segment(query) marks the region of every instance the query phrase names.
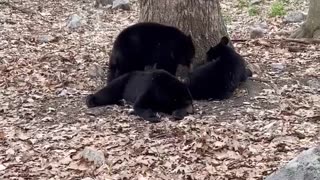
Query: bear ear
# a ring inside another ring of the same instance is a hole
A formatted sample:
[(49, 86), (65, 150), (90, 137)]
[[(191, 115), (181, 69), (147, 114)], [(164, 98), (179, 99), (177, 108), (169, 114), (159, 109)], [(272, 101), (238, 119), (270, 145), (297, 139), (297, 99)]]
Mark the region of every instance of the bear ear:
[(210, 47), (208, 51), (206, 53), (206, 62), (208, 62), (212, 61), (214, 53), (214, 48), (212, 47)]
[(227, 36), (223, 36), (221, 39), (220, 43), (224, 45), (228, 45), (229, 41), (229, 38)]

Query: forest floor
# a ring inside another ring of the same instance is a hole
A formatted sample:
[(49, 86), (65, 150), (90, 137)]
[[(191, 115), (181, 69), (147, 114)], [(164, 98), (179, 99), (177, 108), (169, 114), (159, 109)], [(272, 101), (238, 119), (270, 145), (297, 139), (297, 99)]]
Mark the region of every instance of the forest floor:
[[(231, 99), (219, 102), (209, 101), (195, 101), (196, 113), (188, 116), (184, 120), (176, 122), (170, 121), (169, 116), (163, 115), (163, 122), (150, 124), (129, 113), (131, 106), (110, 106), (89, 111), (84, 104), (84, 97), (101, 87), (103, 81), (92, 74), (95, 65), (104, 67), (116, 35), (123, 29), (138, 20), (138, 6), (134, 1), (130, 11), (115, 10), (100, 8), (96, 9), (92, 0), (73, 1), (69, 0), (32, 1), (22, 0), (12, 0), (9, 4), (1, 2), (0, 7), (0, 171), (0, 179), (156, 179), (261, 179), (276, 170), (303, 150), (319, 144), (320, 122), (320, 98), (319, 94), (320, 60), (320, 45), (316, 43), (294, 42), (287, 39), (289, 34), (302, 23), (284, 23), (282, 17), (274, 18), (268, 17), (269, 0), (260, 4), (260, 15), (252, 16), (248, 14), (249, 7), (243, 5), (244, 0), (222, 1), (221, 4), (231, 38), (238, 41), (234, 41), (235, 48), (241, 53), (253, 68), (255, 75), (260, 81), (250, 80), (240, 88)], [(267, 31), (263, 39), (249, 40), (250, 26), (259, 21), (264, 21), (267, 25)], [(82, 18), (80, 27), (74, 30), (66, 28), (67, 19), (73, 14), (77, 14)], [(306, 13), (307, 9), (306, 1), (288, 1), (287, 10), (297, 10), (294, 5)], [(94, 163), (87, 160), (91, 157)]]

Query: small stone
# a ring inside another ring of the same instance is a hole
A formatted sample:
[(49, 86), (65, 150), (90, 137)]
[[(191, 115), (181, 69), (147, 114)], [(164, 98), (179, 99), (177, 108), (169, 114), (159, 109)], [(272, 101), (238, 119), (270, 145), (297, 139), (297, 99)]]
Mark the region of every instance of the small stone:
[(255, 28), (251, 28), (250, 37), (251, 39), (260, 38), (264, 36), (265, 30), (259, 27), (253, 27)]
[(55, 37), (54, 37), (50, 35), (42, 35), (38, 37), (38, 42), (43, 43), (48, 43), (55, 40)]
[(262, 2), (262, 0), (251, 0), (250, 3), (252, 5), (256, 5)]
[(282, 63), (272, 63), (271, 66), (274, 70), (278, 71), (282, 71), (285, 67)]
[(299, 11), (295, 12), (292, 12), (285, 16), (284, 18), (284, 22), (288, 23), (301, 22), (305, 20), (306, 19), (306, 15)]
[(89, 66), (88, 71), (89, 76), (92, 78), (99, 78), (103, 79), (105, 75), (104, 74), (103, 68), (97, 64), (91, 64), (93, 65)]
[(130, 10), (131, 7), (130, 6), (129, 0), (114, 0), (113, 3), (112, 9), (113, 7), (113, 9), (117, 9)]
[(83, 158), (87, 160), (94, 163), (97, 166), (95, 167), (99, 167), (103, 165), (104, 163), (105, 165), (105, 158), (103, 152), (102, 152), (90, 147), (86, 147), (83, 151), (82, 154), (82, 158)]
[(78, 28), (81, 24), (81, 17), (76, 14), (74, 14), (70, 16), (68, 20), (67, 27), (70, 29), (74, 29)]
[(61, 90), (61, 91), (58, 95), (59, 97), (66, 96), (68, 93), (69, 92), (65, 89)]
[(257, 22), (252, 26), (254, 27), (258, 27), (266, 30), (267, 28), (268, 30), (268, 26), (267, 22), (263, 21), (259, 22)]
[(34, 144), (33, 145), (37, 143), (39, 141), (36, 139), (30, 139), (28, 140), (32, 143), (30, 144)]
[(320, 80), (318, 79), (311, 79), (307, 81), (308, 86), (310, 86), (312, 88), (316, 89), (320, 89)]

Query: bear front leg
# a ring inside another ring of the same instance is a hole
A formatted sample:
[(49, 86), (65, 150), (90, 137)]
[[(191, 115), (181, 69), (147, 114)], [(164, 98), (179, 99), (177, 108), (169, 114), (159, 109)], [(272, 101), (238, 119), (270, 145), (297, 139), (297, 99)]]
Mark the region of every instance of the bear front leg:
[(190, 105), (184, 108), (174, 110), (172, 113), (172, 115), (175, 121), (176, 120), (180, 120), (184, 119), (184, 117), (188, 115), (189, 114), (190, 114), (194, 113), (194, 109), (192, 104), (190, 104)]
[(154, 111), (150, 108), (147, 107), (151, 105), (150, 102), (150, 98), (152, 97), (148, 97), (148, 94), (143, 94), (143, 95), (138, 98), (137, 98), (136, 102), (135, 102), (133, 107), (134, 111), (135, 114), (141, 117), (145, 120), (153, 123), (160, 122), (161, 120)]

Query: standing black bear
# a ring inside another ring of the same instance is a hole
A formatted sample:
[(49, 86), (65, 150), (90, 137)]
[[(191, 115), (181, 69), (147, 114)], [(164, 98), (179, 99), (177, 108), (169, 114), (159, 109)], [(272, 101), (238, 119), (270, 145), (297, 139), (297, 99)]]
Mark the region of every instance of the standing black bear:
[(191, 36), (187, 36), (177, 28), (156, 23), (145, 22), (143, 23), (138, 23), (127, 28), (122, 31), (115, 40), (111, 55), (109, 62), (108, 82), (109, 82), (125, 73), (136, 70), (143, 70), (150, 67), (155, 67), (158, 69), (163, 69), (174, 75), (175, 75), (178, 65), (179, 64), (186, 66), (190, 68), (193, 58), (195, 54), (195, 50)]
[(222, 100), (230, 97), (241, 82), (246, 81), (247, 77), (251, 75), (251, 71), (246, 69), (244, 60), (235, 50), (228, 46), (229, 40), (227, 37), (222, 37), (220, 43), (215, 46), (216, 47), (211, 47), (207, 53), (207, 63), (201, 66), (193, 71), (189, 78), (188, 85), (193, 98), (198, 100), (205, 99)]
[(193, 111), (192, 98), (187, 86), (181, 82), (174, 76), (163, 70), (156, 70), (144, 71), (133, 71), (125, 74), (115, 79), (106, 86), (96, 93), (92, 94), (87, 97), (87, 107), (93, 107), (106, 105), (117, 104), (122, 98), (129, 102), (133, 103), (134, 112), (146, 120), (152, 122), (158, 122), (160, 119), (156, 116), (156, 112), (172, 113), (173, 117), (176, 119), (183, 119), (184, 116)]

